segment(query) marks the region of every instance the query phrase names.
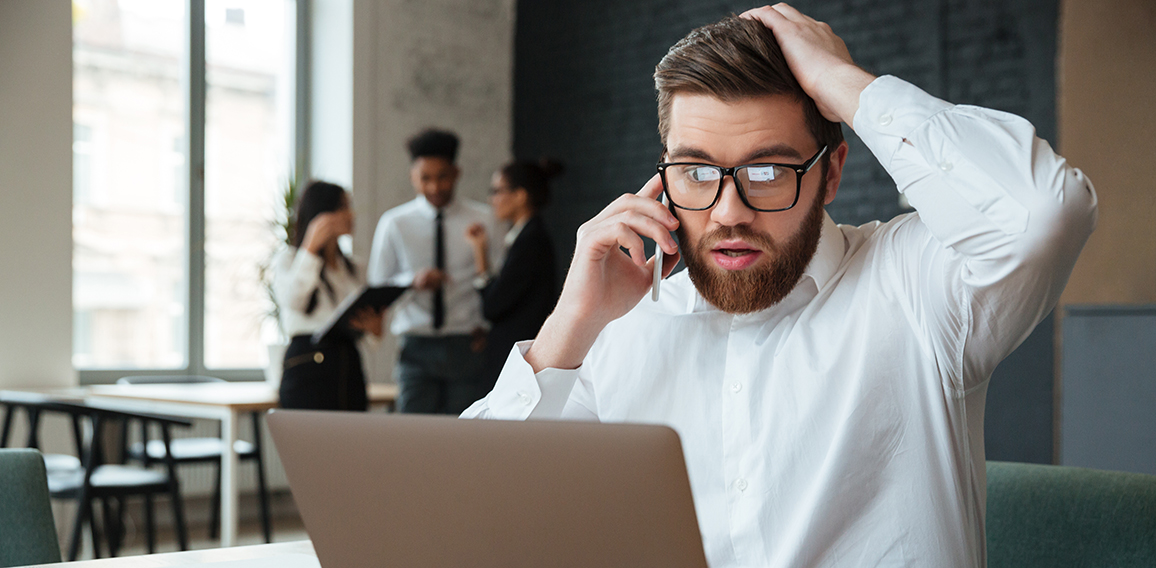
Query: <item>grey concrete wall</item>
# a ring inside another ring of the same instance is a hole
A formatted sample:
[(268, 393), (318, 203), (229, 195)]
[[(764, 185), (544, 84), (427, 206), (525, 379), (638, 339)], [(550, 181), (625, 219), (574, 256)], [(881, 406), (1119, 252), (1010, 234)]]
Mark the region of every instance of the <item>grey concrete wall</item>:
[[(366, 258), (378, 217), (385, 211), (415, 197), (408, 176), (409, 162), (403, 143), (412, 133), (429, 126), (452, 129), (463, 139), (458, 161), (463, 171), (457, 195), (486, 201), (491, 174), (511, 156), (512, 132), (514, 0), (314, 0), (352, 4), (352, 152), (351, 179), (358, 225), (354, 237), (354, 253)], [(370, 381), (390, 381), (395, 353), (392, 338), (366, 359)]]
[(5, 0), (0, 3), (0, 244), (0, 380), (0, 386), (62, 386), (76, 383), (71, 361), (72, 327), (72, 153), (72, 111), (71, 10), (69, 2), (32, 0)]

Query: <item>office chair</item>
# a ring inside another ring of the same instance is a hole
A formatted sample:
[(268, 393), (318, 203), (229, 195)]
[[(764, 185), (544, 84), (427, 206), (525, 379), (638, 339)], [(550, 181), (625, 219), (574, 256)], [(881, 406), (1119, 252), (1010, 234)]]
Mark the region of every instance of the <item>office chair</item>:
[[(172, 458), (176, 464), (213, 463), (216, 471), (213, 497), (211, 505), (210, 538), (218, 538), (220, 525), (221, 487), (221, 462), (224, 446), (220, 438), (203, 437), (199, 438), (180, 438), (172, 440)], [(260, 412), (250, 413), (254, 435), (254, 443), (238, 439), (233, 447), (240, 461), (255, 461), (257, 471), (258, 493), (263, 533), (266, 543), (272, 543), (272, 530), (268, 491), (265, 474), (261, 441)], [(157, 376), (130, 376), (120, 378), (116, 383), (127, 385), (152, 384), (193, 384), (226, 382), (222, 379), (204, 376), (161, 375)], [(146, 430), (142, 428), (141, 442), (127, 445), (127, 456), (146, 464), (159, 459), (164, 455), (164, 449), (159, 440), (149, 440)]]
[(55, 563), (60, 562), (61, 556), (47, 487), (45, 465), (40, 453), (33, 449), (0, 449), (0, 510), (0, 567)]
[(1156, 476), (1059, 466), (998, 462), (988, 462), (986, 529), (989, 568), (1025, 568), (1065, 566), (1135, 568), (1156, 566)]

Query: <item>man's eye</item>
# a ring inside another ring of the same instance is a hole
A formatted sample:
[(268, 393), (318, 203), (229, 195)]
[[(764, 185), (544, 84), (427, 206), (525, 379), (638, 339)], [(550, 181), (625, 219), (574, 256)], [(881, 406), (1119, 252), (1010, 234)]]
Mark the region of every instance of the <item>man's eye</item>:
[(774, 181), (779, 177), (776, 166), (760, 166), (758, 167), (750, 167), (746, 168), (747, 176), (750, 182), (769, 182)]
[(719, 178), (719, 172), (716, 168), (702, 167), (692, 167), (688, 172), (688, 176), (692, 181), (699, 182), (717, 181)]

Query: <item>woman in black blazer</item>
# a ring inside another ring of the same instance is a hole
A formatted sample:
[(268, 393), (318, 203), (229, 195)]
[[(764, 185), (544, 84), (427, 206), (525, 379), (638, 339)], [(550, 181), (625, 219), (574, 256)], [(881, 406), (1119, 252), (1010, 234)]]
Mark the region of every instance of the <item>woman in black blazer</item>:
[(472, 225), (467, 231), (467, 238), (473, 247), (477, 272), (475, 287), (481, 292), (484, 316), (492, 325), (487, 341), (483, 367), (477, 383), (487, 391), (493, 387), (513, 345), (519, 341), (534, 338), (554, 306), (557, 298), (554, 251), (552, 241), (539, 212), (549, 201), (549, 180), (561, 172), (561, 165), (548, 159), (540, 162), (516, 161), (507, 164), (493, 175), (491, 189), (491, 203), (495, 216), (514, 225), (505, 236), (507, 251), (504, 262), (496, 272), (492, 270), (487, 255), (487, 236), (481, 224)]

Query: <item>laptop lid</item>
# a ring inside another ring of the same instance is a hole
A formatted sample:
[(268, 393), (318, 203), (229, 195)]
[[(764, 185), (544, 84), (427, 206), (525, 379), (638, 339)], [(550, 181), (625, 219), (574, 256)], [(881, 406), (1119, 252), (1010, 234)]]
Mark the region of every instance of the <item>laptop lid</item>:
[(270, 414), (267, 421), (297, 504), (323, 568), (394, 566), (407, 568), (476, 566), (481, 567), (706, 567), (706, 563), (678, 434), (664, 426), (532, 421), (461, 420), (449, 417), (278, 410)]

